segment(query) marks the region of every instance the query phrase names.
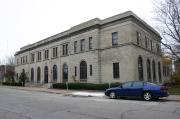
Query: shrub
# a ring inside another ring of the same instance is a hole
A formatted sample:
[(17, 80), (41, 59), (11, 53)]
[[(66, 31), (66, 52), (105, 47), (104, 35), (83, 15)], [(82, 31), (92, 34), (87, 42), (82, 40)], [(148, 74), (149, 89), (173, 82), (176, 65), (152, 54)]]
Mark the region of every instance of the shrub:
[[(104, 90), (108, 88), (109, 88), (109, 84), (108, 83), (100, 84), (85, 83), (68, 83), (68, 89), (73, 89), (88, 90)], [(66, 89), (67, 87), (66, 88), (66, 83), (55, 83), (54, 85), (53, 83), (53, 88), (58, 89)], [(116, 87), (122, 84), (120, 83), (111, 83), (111, 87)]]
[(15, 83), (3, 82), (2, 85), (15, 86), (23, 86), (23, 84), (21, 83), (17, 83), (13, 82)]

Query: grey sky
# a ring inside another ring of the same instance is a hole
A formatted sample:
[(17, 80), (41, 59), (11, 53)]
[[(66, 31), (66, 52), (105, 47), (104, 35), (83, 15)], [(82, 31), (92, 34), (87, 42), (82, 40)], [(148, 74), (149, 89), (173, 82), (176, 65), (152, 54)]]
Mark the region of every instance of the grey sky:
[(0, 0), (0, 60), (4, 59), (7, 56), (14, 55), (15, 51), (19, 51), (20, 47), (39, 41), (48, 37), (66, 30), (73, 26), (97, 17), (102, 19), (124, 12), (130, 10), (132, 11), (149, 24), (152, 25), (153, 5), (153, 0)]

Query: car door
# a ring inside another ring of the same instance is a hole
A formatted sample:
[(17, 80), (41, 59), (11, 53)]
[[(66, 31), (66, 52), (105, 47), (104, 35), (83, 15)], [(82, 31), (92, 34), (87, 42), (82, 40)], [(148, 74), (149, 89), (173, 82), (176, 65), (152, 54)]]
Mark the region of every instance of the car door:
[(136, 81), (138, 82), (134, 82), (132, 83), (131, 94), (132, 97), (141, 97), (143, 92), (143, 88), (144, 82)]
[(131, 94), (132, 82), (125, 82), (127, 83), (123, 83), (122, 86), (120, 93), (121, 93), (120, 96), (125, 97), (129, 97)]

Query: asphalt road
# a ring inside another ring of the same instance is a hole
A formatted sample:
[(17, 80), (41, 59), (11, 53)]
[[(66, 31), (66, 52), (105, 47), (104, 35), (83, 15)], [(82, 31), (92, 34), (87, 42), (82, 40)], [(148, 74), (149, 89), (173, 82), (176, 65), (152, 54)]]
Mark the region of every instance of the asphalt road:
[(53, 94), (41, 92), (26, 91), (11, 89), (0, 87), (0, 119), (180, 119), (180, 103), (178, 102), (162, 100), (154, 102), (150, 102), (135, 100), (121, 100), (123, 99), (114, 100), (106, 98), (99, 98), (89, 97), (89, 98), (65, 96), (58, 94)]

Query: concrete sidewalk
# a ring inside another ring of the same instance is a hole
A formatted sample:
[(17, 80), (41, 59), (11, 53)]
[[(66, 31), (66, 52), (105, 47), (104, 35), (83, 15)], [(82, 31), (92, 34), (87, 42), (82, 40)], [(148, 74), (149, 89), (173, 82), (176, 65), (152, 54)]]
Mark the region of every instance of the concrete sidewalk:
[(58, 94), (62, 94), (66, 96), (72, 96), (87, 97), (103, 97), (105, 96), (103, 91), (86, 90), (72, 90), (56, 89), (41, 88), (35, 87), (26, 87), (10, 86), (2, 86), (2, 87), (14, 89), (21, 90), (29, 91), (42, 92), (51, 93)]

